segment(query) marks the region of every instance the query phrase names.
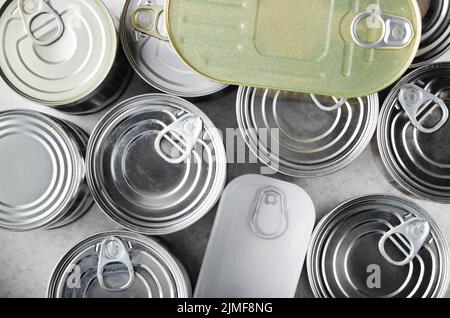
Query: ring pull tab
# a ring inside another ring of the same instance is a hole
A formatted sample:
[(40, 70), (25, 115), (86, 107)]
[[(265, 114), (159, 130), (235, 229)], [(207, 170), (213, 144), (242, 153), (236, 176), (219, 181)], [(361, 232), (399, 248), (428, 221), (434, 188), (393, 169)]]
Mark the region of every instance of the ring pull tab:
[(312, 100), (319, 109), (329, 112), (337, 110), (347, 103), (348, 99), (349, 98), (342, 97), (335, 105), (331, 106), (326, 106), (321, 103), (315, 94), (310, 94), (310, 96)]
[[(36, 45), (43, 46), (47, 46), (52, 44), (61, 38), (64, 31), (64, 25), (61, 17), (50, 5), (47, 0), (18, 0), (18, 7), (24, 24), (25, 30), (28, 35)], [(57, 32), (53, 34), (47, 39), (38, 39), (32, 30), (32, 23), (39, 15), (47, 14), (51, 15), (58, 25)]]
[(154, 5), (148, 4), (148, 5), (134, 9), (131, 14), (131, 24), (135, 30), (144, 34), (149, 35), (158, 39), (169, 42), (168, 37), (162, 34), (159, 29), (159, 23), (160, 19), (163, 14), (165, 9), (164, 5)]
[[(112, 292), (119, 292), (127, 289), (133, 285), (135, 278), (134, 269), (127, 249), (122, 241), (118, 238), (114, 237), (111, 237), (104, 240), (101, 244), (98, 264), (97, 273), (97, 278), (100, 285), (104, 290)], [(104, 272), (107, 265), (111, 264), (122, 264), (126, 266), (129, 275), (127, 283), (121, 286), (117, 287), (107, 286), (104, 279)]]
[[(183, 116), (173, 123), (161, 131), (158, 135), (155, 141), (155, 148), (158, 155), (166, 161), (173, 164), (178, 164), (182, 163), (190, 156), (193, 149), (199, 139), (203, 129), (203, 123), (200, 117), (190, 114), (188, 114)], [(164, 138), (171, 138), (167, 135), (170, 133), (175, 136), (183, 145), (185, 149), (181, 150), (182, 155), (178, 158), (172, 158), (166, 155), (163, 151), (161, 147), (161, 143)]]
[[(404, 18), (383, 13), (378, 10), (368, 10), (358, 14), (354, 19), (351, 26), (351, 34), (354, 42), (360, 47), (368, 49), (377, 49), (381, 48), (394, 49), (404, 48), (410, 44), (414, 37), (414, 31), (412, 23), (408, 20)], [(378, 39), (374, 41), (367, 41), (362, 39), (358, 28), (362, 26), (365, 34), (380, 29), (382, 30)], [(366, 19), (364, 24), (363, 19)]]
[(287, 227), (287, 212), (285, 208), (285, 198), (282, 192), (275, 188), (266, 188), (260, 192), (259, 196), (258, 196), (251, 220), (251, 228), (256, 235), (264, 239), (274, 239), (283, 235)]
[[(430, 134), (435, 132), (442, 128), (447, 121), (449, 117), (449, 111), (447, 106), (443, 100), (429, 92), (414, 84), (407, 84), (400, 90), (399, 97), (399, 101), (403, 109), (404, 109), (413, 125), (422, 133)], [(424, 105), (429, 102), (433, 102), (441, 108), (443, 114), (440, 122), (433, 127), (429, 128), (424, 127), (417, 118), (420, 108)]]
[[(385, 260), (394, 265), (399, 266), (403, 266), (408, 264), (412, 262), (425, 243), (430, 234), (431, 231), (429, 223), (425, 220), (421, 218), (416, 217), (409, 220), (401, 224), (397, 227), (384, 234), (379, 243), (379, 249), (381, 254)], [(395, 261), (386, 253), (385, 246), (387, 239), (396, 234), (400, 234), (406, 238), (411, 246), (411, 250), (408, 256), (402, 261)]]

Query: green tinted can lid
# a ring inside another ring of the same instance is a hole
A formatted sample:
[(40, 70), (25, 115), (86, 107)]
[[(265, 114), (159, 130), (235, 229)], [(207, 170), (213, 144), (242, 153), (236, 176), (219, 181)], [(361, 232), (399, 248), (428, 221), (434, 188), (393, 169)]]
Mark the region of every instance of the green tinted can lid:
[(410, 0), (393, 1), (353, 0), (328, 1), (266, 0), (239, 0), (216, 2), (200, 0), (170, 0), (166, 7), (166, 14), (168, 34), (174, 47), (187, 64), (200, 73), (210, 78), (224, 83), (348, 97), (364, 96), (382, 90), (397, 80), (410, 66), (417, 52), (421, 36), (421, 15), (416, 1)]

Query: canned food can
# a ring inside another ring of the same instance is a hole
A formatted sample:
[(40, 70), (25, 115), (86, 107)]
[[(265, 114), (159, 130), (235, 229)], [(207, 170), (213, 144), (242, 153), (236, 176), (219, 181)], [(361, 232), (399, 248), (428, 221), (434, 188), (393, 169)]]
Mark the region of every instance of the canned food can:
[(379, 122), (378, 137), (378, 148), (386, 169), (401, 189), (420, 198), (446, 204), (450, 204), (450, 151), (448, 146), (450, 142), (450, 122), (448, 122), (450, 101), (449, 97), (450, 87), (450, 63), (437, 63), (417, 69), (402, 79), (391, 91), (387, 97), (382, 108)]
[(36, 112), (19, 110), (0, 113), (0, 229), (15, 231), (25, 231), (40, 228), (51, 228), (60, 227), (74, 221), (90, 208), (93, 202), (85, 180), (85, 168), (84, 155), (88, 137), (76, 126)]
[(118, 34), (108, 10), (101, 1), (85, 1), (63, 0), (56, 1), (40, 0), (13, 0), (5, 3), (0, 10), (0, 38), (2, 49), (0, 53), (0, 75), (7, 84), (20, 95), (32, 101), (70, 113), (89, 113), (97, 111), (115, 101), (126, 87), (131, 74), (124, 55), (119, 46)]
[(442, 56), (450, 47), (450, 0), (417, 0), (422, 14), (422, 34), (420, 46), (416, 57), (413, 63), (412, 67), (419, 67), (428, 64)]
[(167, 234), (186, 228), (204, 216), (218, 201), (226, 181), (226, 155), (221, 135), (207, 116), (192, 104), (178, 97), (160, 94), (150, 94), (135, 97), (123, 102), (106, 114), (94, 130), (88, 145), (87, 164), (88, 183), (95, 200), (109, 217), (125, 228), (145, 234), (158, 235)]
[(153, 239), (125, 231), (112, 231), (98, 234), (90, 237), (77, 244), (65, 254), (55, 269), (49, 283), (47, 294), (48, 298), (187, 298), (191, 296), (191, 287), (189, 278), (181, 263), (161, 245)]
[(263, 163), (284, 174), (295, 177), (317, 177), (332, 174), (352, 163), (363, 151), (368, 145), (375, 132), (378, 118), (379, 102), (377, 94), (359, 98), (343, 99), (283, 91), (244, 87), (240, 87), (237, 96), (237, 113), (238, 123), (242, 134), (247, 144), (251, 150)]
[(449, 257), (448, 244), (444, 235), (430, 215), (420, 207), (410, 201), (397, 197), (382, 195), (376, 195), (354, 199), (342, 204), (321, 220), (314, 231), (307, 259), (309, 281), (316, 297), (327, 298), (435, 298), (444, 297), (449, 283)]
[(136, 72), (150, 85), (163, 92), (183, 97), (197, 97), (212, 94), (225, 88), (227, 85), (214, 82), (198, 74), (189, 68), (180, 58), (168, 39), (165, 25), (164, 12), (165, 0), (127, 0), (124, 9), (121, 19), (120, 33), (121, 37), (122, 45), (129, 61)]

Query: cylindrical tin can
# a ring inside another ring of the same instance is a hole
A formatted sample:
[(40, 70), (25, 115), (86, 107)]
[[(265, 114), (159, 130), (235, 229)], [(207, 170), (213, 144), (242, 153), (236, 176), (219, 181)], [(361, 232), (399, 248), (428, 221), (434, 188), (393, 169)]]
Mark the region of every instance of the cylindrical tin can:
[(178, 55), (167, 38), (164, 15), (164, 5), (166, 0), (127, 0), (123, 12), (121, 19), (120, 32), (122, 45), (129, 61), (133, 68), (142, 78), (146, 82), (160, 91), (182, 97), (197, 97), (212, 94), (221, 90), (228, 86), (223, 84), (214, 82), (196, 73), (187, 66)]
[(428, 64), (443, 55), (450, 47), (450, 0), (417, 0), (422, 14), (422, 34), (420, 46), (416, 57), (411, 67), (419, 67)]
[[(349, 100), (326, 97), (319, 97), (307, 94), (246, 87), (240, 87), (237, 96), (237, 115), (239, 127), (249, 148), (263, 163), (284, 174), (295, 177), (317, 177), (334, 173), (350, 164), (360, 155), (369, 143), (375, 132), (379, 109), (379, 103), (377, 94), (365, 97), (348, 99)], [(333, 108), (324, 105), (335, 105)]]
[(378, 144), (381, 157), (387, 170), (392, 177), (404, 190), (423, 199), (446, 204), (450, 204), (450, 147), (450, 126), (448, 105), (450, 105), (449, 93), (450, 89), (450, 63), (437, 63), (417, 69), (402, 79), (391, 91), (387, 97), (381, 111), (378, 133)]
[(12, 231), (23, 231), (41, 228), (53, 228), (65, 225), (75, 220), (88, 210), (93, 203), (85, 179), (85, 170), (84, 155), (88, 137), (76, 126), (36, 112), (19, 110), (0, 113), (0, 228)]
[(375, 297), (373, 298), (435, 298), (445, 296), (449, 281), (449, 257), (448, 244), (444, 235), (430, 215), (420, 207), (413, 203), (397, 197), (382, 195), (376, 195), (351, 200), (342, 204), (323, 219), (317, 226), (313, 235), (307, 260), (309, 280), (315, 297), (338, 298)]
[(47, 293), (48, 298), (187, 298), (191, 296), (191, 287), (189, 278), (183, 266), (162, 246), (152, 239), (132, 233), (123, 231), (112, 231), (98, 234), (88, 238), (75, 245), (72, 249), (65, 254), (55, 269), (51, 278)]
[(0, 53), (0, 74), (4, 81), (16, 92), (29, 100), (70, 113), (89, 113), (97, 111), (115, 101), (126, 87), (131, 74), (124, 55), (119, 46), (118, 34), (108, 10), (101, 1), (85, 1), (63, 0), (56, 1), (38, 0), (13, 0), (5, 3), (0, 10), (0, 38), (2, 49)]
[(151, 94), (134, 97), (123, 102), (106, 114), (94, 130), (88, 145), (87, 162), (87, 177), (90, 188), (95, 200), (106, 214), (115, 221), (128, 229), (146, 234), (157, 235), (167, 234), (186, 228), (201, 218), (216, 204), (223, 190), (226, 179), (226, 155), (221, 135), (207, 116), (192, 104), (180, 98), (161, 94)]

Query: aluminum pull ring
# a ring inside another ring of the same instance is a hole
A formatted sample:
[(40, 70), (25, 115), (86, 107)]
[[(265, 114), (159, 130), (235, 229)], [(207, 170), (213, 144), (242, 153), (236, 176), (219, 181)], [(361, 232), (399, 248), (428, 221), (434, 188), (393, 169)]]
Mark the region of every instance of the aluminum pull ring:
[[(124, 244), (119, 238), (115, 237), (111, 237), (104, 240), (101, 244), (99, 257), (97, 271), (97, 278), (100, 285), (104, 290), (112, 292), (119, 292), (127, 289), (133, 285), (135, 279), (135, 275), (133, 266), (127, 249)], [(128, 273), (129, 277), (127, 283), (119, 287), (115, 287), (107, 286), (104, 280), (104, 275), (105, 267), (110, 264), (122, 264), (126, 266)]]
[[(412, 23), (408, 20), (404, 18), (382, 13), (377, 10), (368, 10), (360, 13), (355, 17), (351, 25), (351, 35), (354, 42), (359, 46), (368, 49), (379, 49), (383, 48), (390, 49), (399, 49), (408, 46), (414, 38), (414, 31)], [(381, 28), (382, 31), (380, 37), (375, 41), (371, 42), (367, 42), (362, 39), (358, 33), (358, 27), (364, 18), (370, 18), (374, 19), (373, 26), (369, 22), (367, 25), (367, 29), (376, 29)]]
[(342, 97), (335, 105), (331, 106), (326, 106), (324, 105), (320, 102), (315, 94), (310, 94), (310, 96), (312, 100), (319, 109), (329, 112), (337, 110), (347, 103), (348, 99), (349, 98)]
[[(250, 223), (253, 232), (258, 236), (264, 239), (274, 239), (280, 237), (286, 231), (287, 225), (287, 212), (285, 208), (285, 198), (282, 192), (276, 188), (270, 187), (261, 191), (257, 199)], [(274, 219), (280, 224), (277, 227), (272, 225), (275, 224)], [(272, 229), (265, 229), (269, 223), (268, 227), (272, 226)], [(263, 223), (265, 223), (263, 227)]]
[[(381, 254), (385, 260), (394, 265), (399, 266), (404, 266), (412, 262), (425, 243), (430, 234), (431, 230), (429, 223), (425, 220), (419, 217), (415, 217), (403, 223), (384, 234), (379, 243), (379, 249)], [(386, 253), (385, 246), (387, 239), (396, 234), (400, 234), (406, 238), (411, 246), (411, 250), (409, 254), (404, 260), (400, 261), (395, 261)]]
[[(430, 134), (435, 132), (442, 128), (444, 124), (448, 121), (449, 115), (449, 110), (447, 106), (443, 100), (429, 92), (414, 84), (407, 84), (400, 90), (399, 97), (399, 101), (403, 109), (404, 109), (413, 125), (422, 133)], [(438, 124), (431, 128), (427, 128), (422, 125), (417, 118), (417, 115), (421, 107), (428, 102), (433, 102), (441, 108), (443, 114), (442, 118)]]
[[(200, 117), (192, 114), (188, 114), (183, 116), (173, 123), (161, 131), (158, 135), (155, 141), (155, 148), (158, 155), (166, 161), (173, 164), (178, 164), (182, 163), (190, 156), (193, 149), (199, 139), (201, 134), (203, 130), (203, 123)], [(170, 133), (173, 135), (182, 143), (185, 148), (184, 151), (182, 149), (182, 155), (178, 158), (172, 158), (166, 155), (163, 151), (161, 147), (161, 143), (164, 138), (169, 138), (166, 136)]]
[(164, 5), (154, 5), (148, 4), (148, 5), (136, 8), (132, 11), (131, 16), (131, 24), (133, 28), (137, 31), (164, 41), (169, 42), (168, 37), (163, 35), (160, 31), (158, 26), (160, 19), (163, 14), (165, 9)]
[[(18, 7), (24, 24), (25, 30), (28, 35), (36, 45), (42, 46), (46, 46), (50, 45), (59, 40), (64, 32), (64, 24), (61, 17), (50, 5), (47, 0), (18, 0)], [(36, 37), (32, 30), (32, 24), (35, 19), (39, 16), (44, 14), (48, 14), (52, 16), (57, 23), (58, 27), (56, 31), (50, 38), (43, 40)]]

